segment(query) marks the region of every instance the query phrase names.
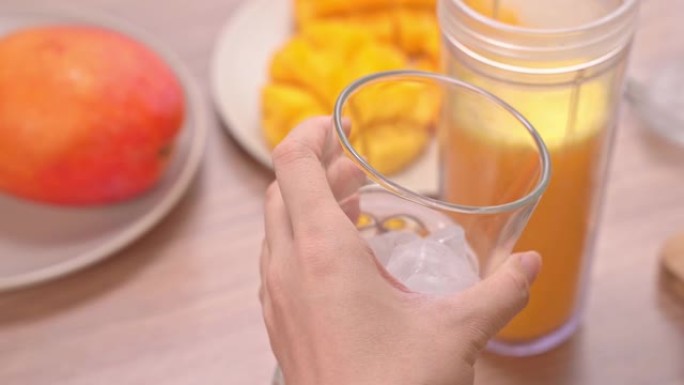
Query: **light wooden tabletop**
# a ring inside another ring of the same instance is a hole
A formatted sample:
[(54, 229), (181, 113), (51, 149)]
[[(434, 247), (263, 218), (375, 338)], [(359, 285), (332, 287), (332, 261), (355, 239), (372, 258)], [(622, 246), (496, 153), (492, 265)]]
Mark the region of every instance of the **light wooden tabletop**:
[[(268, 384), (275, 362), (270, 352), (257, 298), (258, 281), (257, 256), (262, 236), (262, 194), (272, 175), (250, 159), (222, 129), (217, 119), (212, 115), (209, 144), (203, 166), (193, 188), (173, 213), (146, 237), (104, 263), (55, 282), (18, 292), (0, 295), (0, 385), (64, 384), (81, 385), (106, 384)], [(628, 107), (622, 116), (583, 328), (570, 342), (549, 354), (525, 359), (508, 359), (486, 355), (479, 364), (477, 384), (571, 384), (594, 385), (619, 384), (667, 385), (684, 384), (684, 301), (678, 301), (662, 289), (658, 274), (658, 250), (667, 236), (684, 230), (684, 151), (671, 146), (648, 134)], [(222, 24), (239, 5), (238, 0), (72, 0), (63, 2), (112, 14), (146, 29), (181, 56), (209, 96), (208, 65), (214, 40)], [(631, 73), (645, 80), (663, 60), (684, 53), (683, 1), (677, 0), (648, 0), (642, 6), (642, 27), (635, 45)], [(16, 4), (41, 1), (2, 0)]]

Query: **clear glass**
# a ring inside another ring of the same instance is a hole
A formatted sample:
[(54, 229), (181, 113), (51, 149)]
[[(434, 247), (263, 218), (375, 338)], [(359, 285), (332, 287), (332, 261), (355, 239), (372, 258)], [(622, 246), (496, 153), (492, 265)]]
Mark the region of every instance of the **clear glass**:
[[(549, 149), (554, 171), (549, 187), (516, 246), (516, 250), (537, 250), (543, 255), (544, 267), (532, 290), (530, 303), (489, 345), (490, 350), (507, 355), (529, 355), (549, 350), (570, 337), (578, 326), (599, 211), (613, 137), (617, 110), (621, 97), (628, 54), (636, 21), (637, 0), (440, 0), (438, 10), (443, 39), (444, 69), (448, 75), (486, 89), (509, 103), (527, 118), (540, 133)], [(488, 156), (483, 163), (514, 165), (520, 154), (512, 147), (503, 146), (497, 159)], [(491, 106), (472, 106), (471, 114), (491, 115)], [(450, 161), (460, 163), (462, 157), (456, 156)]]
[[(549, 154), (543, 141), (531, 124), (511, 106), (481, 88), (438, 74), (406, 70), (379, 73), (359, 79), (344, 90), (336, 103), (333, 120), (344, 151), (368, 176), (369, 183), (375, 184), (394, 196), (403, 198), (403, 210), (422, 210), (411, 208), (416, 205), (442, 213), (464, 229), (467, 241), (477, 256), (485, 274), (496, 268), (496, 262), (509, 254), (546, 186), (550, 176)], [(517, 149), (511, 163), (499, 161), (509, 147)], [(344, 117), (351, 122), (350, 135), (345, 134), (342, 124)], [(485, 116), (473, 112), (481, 105), (489, 109)]]
[[(367, 184), (360, 191), (360, 215), (356, 227), (368, 239), (390, 231), (410, 231), (423, 238), (447, 226), (460, 225), (464, 231), (468, 257), (473, 259), (481, 278), (491, 274), (509, 254), (548, 184), (550, 177), (550, 157), (544, 142), (529, 122), (507, 103), (478, 87), (438, 74), (405, 70), (379, 73), (362, 78), (347, 87), (338, 98), (334, 111), (333, 122), (344, 151), (367, 176)], [(277, 370), (273, 384), (283, 384), (282, 374)], [(487, 106), (487, 114), (477, 114), (478, 106)], [(352, 124), (348, 135), (343, 128), (345, 120)]]

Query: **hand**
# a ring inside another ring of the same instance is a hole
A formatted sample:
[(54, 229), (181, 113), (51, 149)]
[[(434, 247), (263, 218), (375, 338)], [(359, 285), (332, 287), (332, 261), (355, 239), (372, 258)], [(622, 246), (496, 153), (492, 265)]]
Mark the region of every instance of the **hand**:
[(472, 385), (474, 377), (473, 365), (480, 351), (491, 337), (525, 306), (530, 285), (540, 269), (540, 257), (534, 253), (514, 254), (491, 276), (465, 291), (445, 297), (434, 297), (411, 292), (392, 278), (376, 261), (368, 245), (356, 230), (353, 220), (358, 214), (358, 198), (354, 195), (364, 180), (364, 175), (343, 155), (334, 137), (330, 118), (316, 118), (302, 123), (273, 151), (273, 160), (277, 180), (268, 188), (265, 205), (266, 236), (260, 261), (262, 286), (260, 292), (264, 318), (273, 351), (278, 360), (288, 385)]

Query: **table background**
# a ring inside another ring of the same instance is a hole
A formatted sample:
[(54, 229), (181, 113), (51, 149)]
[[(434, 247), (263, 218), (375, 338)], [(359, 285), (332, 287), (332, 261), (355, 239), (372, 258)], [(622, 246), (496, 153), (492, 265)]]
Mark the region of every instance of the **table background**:
[[(81, 385), (106, 384), (268, 384), (274, 364), (257, 301), (258, 280), (257, 257), (262, 235), (262, 196), (272, 174), (251, 160), (221, 128), (217, 117), (212, 113), (209, 143), (201, 172), (179, 207), (143, 239), (102, 264), (58, 281), (22, 291), (0, 295), (0, 385), (66, 384)], [(684, 152), (650, 135), (628, 107), (622, 115), (583, 327), (569, 343), (546, 355), (523, 359), (510, 359), (485, 355), (478, 365), (477, 384), (575, 384), (590, 385), (623, 384), (666, 385), (684, 384), (684, 301), (677, 301), (663, 288), (658, 272), (658, 251), (667, 236), (684, 230)], [(236, 0), (72, 0), (59, 3), (105, 12), (143, 27), (180, 55), (200, 83), (209, 102), (209, 59), (218, 30), (240, 3)], [(634, 47), (631, 74), (646, 81), (662, 61), (684, 53), (684, 0), (647, 0), (642, 3), (641, 28)], [(1, 0), (9, 4), (45, 3), (49, 1)]]

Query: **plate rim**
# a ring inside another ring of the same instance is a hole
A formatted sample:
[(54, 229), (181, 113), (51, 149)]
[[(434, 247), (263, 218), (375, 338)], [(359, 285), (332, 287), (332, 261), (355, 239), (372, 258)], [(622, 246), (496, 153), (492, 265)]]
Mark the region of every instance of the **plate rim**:
[(266, 153), (262, 152), (260, 147), (251, 144), (239, 130), (235, 129), (236, 123), (228, 111), (229, 107), (223, 103), (223, 88), (220, 80), (224, 78), (222, 67), (223, 59), (226, 55), (224, 53), (232, 36), (246, 17), (253, 11), (260, 8), (271, 6), (276, 2), (288, 10), (287, 18), (292, 22), (292, 9), (289, 2), (285, 0), (247, 0), (241, 2), (226, 20), (220, 29), (213, 48), (210, 61), (210, 84), (211, 96), (214, 107), (220, 117), (224, 131), (228, 133), (250, 157), (269, 170), (273, 170), (270, 152), (263, 141)]
[(84, 23), (91, 22), (99, 26), (121, 32), (137, 40), (150, 48), (167, 63), (179, 79), (187, 96), (187, 105), (192, 112), (189, 122), (193, 127), (187, 158), (181, 166), (180, 172), (168, 191), (145, 213), (131, 221), (130, 225), (101, 244), (89, 250), (76, 254), (74, 258), (46, 267), (6, 278), (0, 278), (0, 293), (17, 290), (60, 278), (91, 266), (112, 256), (134, 242), (154, 228), (177, 204), (188, 189), (202, 162), (208, 134), (208, 114), (205, 101), (197, 83), (185, 65), (176, 54), (142, 28), (134, 26), (123, 20), (97, 12), (87, 12), (64, 6), (56, 7), (52, 6), (42, 7), (22, 6), (18, 7), (1, 7), (5, 17), (14, 15), (42, 15), (52, 17), (75, 18), (71, 23)]

